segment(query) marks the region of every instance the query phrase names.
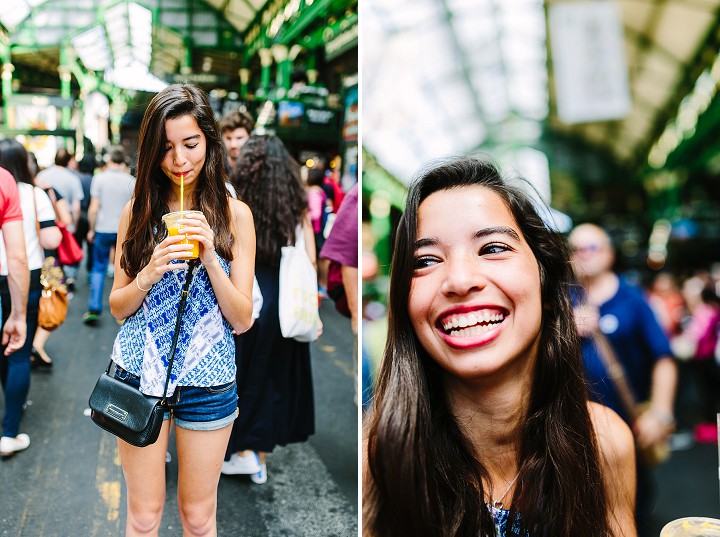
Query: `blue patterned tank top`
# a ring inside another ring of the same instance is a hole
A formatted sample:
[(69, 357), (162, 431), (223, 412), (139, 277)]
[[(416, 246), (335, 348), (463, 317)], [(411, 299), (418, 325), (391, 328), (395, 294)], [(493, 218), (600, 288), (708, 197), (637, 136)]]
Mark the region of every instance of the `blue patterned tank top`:
[[(204, 265), (200, 264), (194, 272), (183, 317), (167, 394), (173, 394), (176, 386), (196, 386), (205, 387), (222, 385), (235, 380), (234, 340), (229, 323), (222, 316), (216, 297)], [(187, 275), (187, 270), (167, 271), (158, 283), (152, 286), (138, 311), (126, 319), (120, 329), (113, 346), (112, 357), (113, 361), (129, 372), (140, 377), (140, 391), (144, 394), (161, 397), (163, 393), (168, 364), (169, 353), (174, 331), (181, 291)], [(218, 255), (223, 271), (229, 275), (229, 263)]]
[[(489, 504), (485, 504), (490, 511), (495, 525), (495, 537), (508, 537), (512, 535), (520, 535), (520, 522), (518, 518), (516, 518), (512, 526), (513, 532), (509, 526), (510, 522), (509, 516), (510, 512), (509, 510), (499, 509), (494, 507)], [(524, 532), (525, 537), (529, 537), (529, 533)]]

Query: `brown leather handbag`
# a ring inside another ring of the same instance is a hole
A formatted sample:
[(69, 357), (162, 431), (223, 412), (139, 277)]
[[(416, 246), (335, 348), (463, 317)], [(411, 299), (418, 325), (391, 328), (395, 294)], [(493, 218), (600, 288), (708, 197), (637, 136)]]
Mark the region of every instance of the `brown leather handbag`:
[(41, 275), (41, 283), (43, 288), (39, 302), (38, 319), (38, 326), (48, 331), (52, 331), (61, 325), (66, 318), (68, 305), (67, 292), (64, 286), (55, 284), (47, 277), (45, 267), (43, 267)]
[[(66, 288), (62, 283), (62, 274), (61, 269), (54, 267), (54, 257), (47, 257), (44, 262), (41, 271), (40, 281), (43, 288), (39, 302), (38, 319), (38, 326), (48, 331), (52, 331), (61, 325), (64, 321), (67, 315), (68, 301)], [(40, 241), (40, 226), (37, 213), (37, 206), (35, 200), (35, 191), (33, 186), (33, 201), (36, 219), (36, 232)]]

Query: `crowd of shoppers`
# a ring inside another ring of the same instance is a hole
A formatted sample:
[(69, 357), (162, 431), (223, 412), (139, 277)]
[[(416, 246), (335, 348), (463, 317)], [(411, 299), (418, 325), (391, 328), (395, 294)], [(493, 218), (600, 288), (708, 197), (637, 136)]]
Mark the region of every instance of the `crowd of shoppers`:
[(87, 217), (88, 222), (86, 236), (88, 244), (92, 244), (93, 259), (90, 272), (90, 294), (87, 311), (82, 318), (86, 324), (94, 324), (101, 315), (103, 308), (103, 292), (111, 251), (115, 248), (123, 208), (130, 201), (135, 185), (135, 178), (130, 174), (125, 151), (122, 146), (113, 146), (107, 154), (107, 163), (104, 170), (94, 176), (91, 186)]

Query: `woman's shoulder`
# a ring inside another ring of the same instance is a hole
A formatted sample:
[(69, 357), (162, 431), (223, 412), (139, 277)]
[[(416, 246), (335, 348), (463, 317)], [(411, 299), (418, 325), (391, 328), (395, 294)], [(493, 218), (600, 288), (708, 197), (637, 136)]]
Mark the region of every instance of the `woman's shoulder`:
[(241, 220), (249, 218), (252, 219), (252, 213), (248, 205), (244, 202), (234, 198), (230, 197), (228, 198), (230, 210), (233, 219), (241, 219)]
[(121, 217), (126, 217), (130, 214), (132, 213), (133, 206), (135, 199), (133, 196), (130, 200), (125, 203), (122, 209), (121, 213)]
[(17, 185), (19, 196), (23, 199), (31, 199), (32, 195), (35, 190), (34, 186), (28, 183), (18, 182)]
[(604, 453), (609, 450), (613, 451), (619, 456), (629, 453), (634, 456), (634, 442), (632, 433), (629, 427), (615, 411), (603, 405), (593, 402), (588, 402), (588, 409), (598, 441), (600, 450)]
[(611, 483), (616, 479), (622, 480), (635, 475), (635, 441), (630, 427), (611, 409), (595, 402), (588, 402), (588, 408), (596, 436), (600, 455), (600, 462), (603, 475)]

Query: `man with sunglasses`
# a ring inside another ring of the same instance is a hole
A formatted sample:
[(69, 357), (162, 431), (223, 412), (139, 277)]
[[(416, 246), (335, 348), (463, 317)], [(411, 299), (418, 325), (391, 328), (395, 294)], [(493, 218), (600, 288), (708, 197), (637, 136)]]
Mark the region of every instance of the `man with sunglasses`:
[[(667, 338), (639, 288), (635, 287), (612, 271), (615, 255), (610, 236), (601, 228), (592, 224), (581, 224), (570, 233), (571, 259), (576, 276), (582, 287), (576, 295), (575, 320), (582, 342), (583, 358), (592, 398), (616, 411), (634, 429), (637, 451), (664, 443), (674, 428), (673, 410), (677, 381), (677, 370)], [(648, 535), (647, 525), (652, 507), (652, 477), (647, 461), (638, 456), (637, 521), (640, 536)], [(627, 396), (624, 400), (622, 383), (617, 377), (624, 377), (627, 391), (636, 402), (648, 402), (645, 411), (628, 411)], [(615, 361), (620, 367), (611, 366)]]

